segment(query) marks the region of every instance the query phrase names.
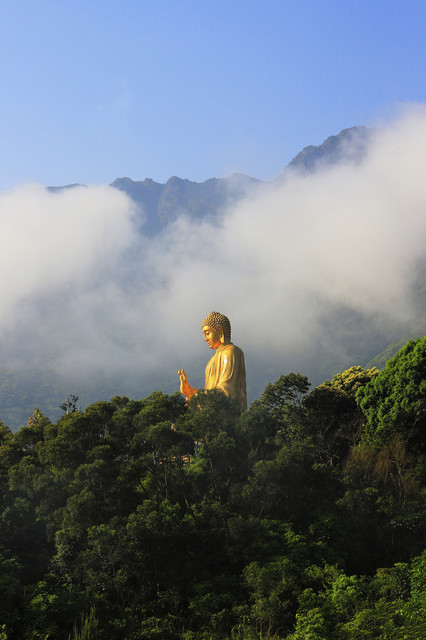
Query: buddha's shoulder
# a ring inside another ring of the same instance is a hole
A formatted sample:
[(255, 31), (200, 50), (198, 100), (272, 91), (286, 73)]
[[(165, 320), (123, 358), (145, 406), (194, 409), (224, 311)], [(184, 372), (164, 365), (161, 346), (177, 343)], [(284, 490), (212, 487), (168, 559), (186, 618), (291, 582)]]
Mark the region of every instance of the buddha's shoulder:
[(243, 354), (242, 350), (237, 346), (231, 343), (230, 344), (224, 345), (223, 346), (221, 350), (221, 353), (226, 354), (231, 354), (238, 355)]

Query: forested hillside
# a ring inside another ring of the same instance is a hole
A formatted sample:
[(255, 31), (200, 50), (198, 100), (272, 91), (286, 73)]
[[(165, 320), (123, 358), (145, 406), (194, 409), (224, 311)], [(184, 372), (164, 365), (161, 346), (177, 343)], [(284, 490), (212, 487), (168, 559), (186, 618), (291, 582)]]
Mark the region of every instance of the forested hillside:
[(5, 640), (66, 639), (134, 640), (143, 639), (186, 640), (294, 640), (423, 639), (426, 634), (424, 436), (426, 417), (426, 337), (407, 343), (381, 370), (352, 367), (310, 391), (309, 379), (299, 373), (286, 374), (266, 387), (261, 397), (244, 414), (220, 391), (201, 393), (186, 407), (180, 394), (168, 395), (158, 392), (138, 401), (122, 397), (92, 404), (82, 414), (75, 405), (55, 424), (37, 410), (27, 425), (14, 434), (4, 425), (0, 433), (0, 639)]

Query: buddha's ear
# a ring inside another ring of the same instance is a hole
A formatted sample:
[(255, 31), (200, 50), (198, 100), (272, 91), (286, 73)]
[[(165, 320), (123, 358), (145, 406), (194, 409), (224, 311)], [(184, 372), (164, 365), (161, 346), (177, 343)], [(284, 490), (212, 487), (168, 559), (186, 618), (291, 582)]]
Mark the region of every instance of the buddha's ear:
[(221, 343), (224, 344), (224, 342), (225, 342), (223, 329), (219, 324), (218, 331), (217, 330), (219, 337)]

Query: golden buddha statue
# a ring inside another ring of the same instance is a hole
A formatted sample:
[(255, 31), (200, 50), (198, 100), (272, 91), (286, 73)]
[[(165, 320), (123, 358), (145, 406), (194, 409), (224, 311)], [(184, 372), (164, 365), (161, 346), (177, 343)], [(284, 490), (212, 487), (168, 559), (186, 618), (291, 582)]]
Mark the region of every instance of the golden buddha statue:
[[(231, 328), (229, 318), (213, 310), (203, 321), (201, 327), (204, 340), (215, 353), (206, 366), (205, 375), (205, 390), (216, 388), (221, 390), (238, 402), (243, 410), (247, 409), (246, 379), (244, 355), (241, 349), (231, 343)], [(184, 370), (180, 369), (178, 373), (180, 380), (180, 390), (188, 401), (199, 391), (190, 385)]]

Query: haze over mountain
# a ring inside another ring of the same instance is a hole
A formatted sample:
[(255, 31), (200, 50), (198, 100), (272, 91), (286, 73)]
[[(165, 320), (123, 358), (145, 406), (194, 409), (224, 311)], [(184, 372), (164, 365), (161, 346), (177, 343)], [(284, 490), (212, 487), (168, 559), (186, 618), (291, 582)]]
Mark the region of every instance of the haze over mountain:
[(22, 186), (1, 195), (3, 273), (11, 274), (2, 284), (2, 309), (0, 315), (0, 346), (1, 362), (0, 417), (11, 427), (26, 422), (36, 405), (54, 419), (66, 394), (77, 392), (82, 405), (117, 394), (140, 397), (157, 388), (169, 393), (178, 389), (176, 370), (184, 365), (192, 385), (202, 387), (204, 367), (209, 355), (200, 335), (200, 322), (212, 308), (230, 315), (234, 340), (246, 353), (250, 400), (259, 395), (267, 382), (293, 370), (301, 371), (316, 384), (353, 364), (364, 364), (402, 336), (423, 333), (423, 265), (426, 237), (424, 168), (426, 149), (426, 109), (420, 106), (410, 108), (396, 120), (376, 130), (354, 127), (329, 138), (319, 147), (305, 147), (275, 180), (267, 183), (239, 174), (198, 183), (172, 176), (165, 184), (120, 178), (111, 185), (58, 187)]

